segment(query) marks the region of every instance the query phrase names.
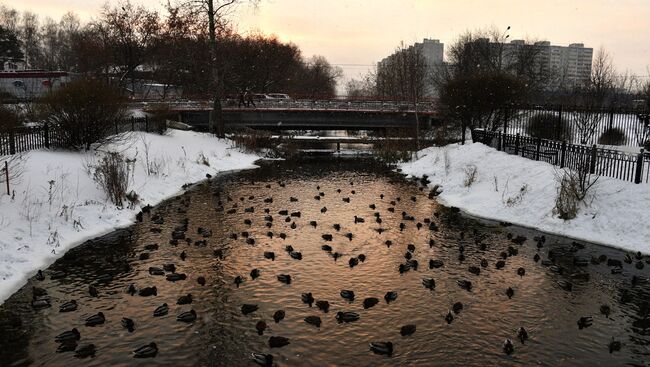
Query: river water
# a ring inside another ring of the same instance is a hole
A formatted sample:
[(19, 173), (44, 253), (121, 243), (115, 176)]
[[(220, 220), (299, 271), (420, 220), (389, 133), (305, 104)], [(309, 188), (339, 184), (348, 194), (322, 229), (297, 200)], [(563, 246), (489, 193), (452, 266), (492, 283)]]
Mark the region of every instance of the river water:
[[(443, 208), (414, 182), (406, 179), (369, 159), (303, 158), (298, 160), (265, 162), (260, 169), (223, 175), (190, 188), (186, 193), (159, 205), (132, 227), (76, 247), (45, 271), (45, 281), (33, 279), (0, 307), (0, 365), (5, 366), (116, 366), (149, 365), (172, 366), (255, 366), (250, 353), (269, 353), (277, 366), (450, 366), (533, 365), (556, 366), (646, 366), (650, 364), (650, 289), (648, 265), (638, 270), (635, 263), (646, 264), (646, 258), (625, 263), (625, 252), (547, 235), (539, 248), (534, 238), (543, 234), (521, 228), (467, 218), (452, 208)], [(89, 344), (95, 345), (95, 356), (79, 360), (73, 351), (57, 352), (56, 334), (74, 328), (80, 333), (77, 349)], [(32, 286), (45, 289), (53, 307), (37, 310), (31, 308)], [(168, 281), (165, 275), (151, 275), (147, 269), (174, 263), (177, 274), (186, 274), (186, 280)], [(159, 351), (154, 359), (135, 359), (133, 350), (154, 341)], [(327, 313), (303, 302), (300, 295), (307, 292), (331, 305)], [(368, 342), (393, 342), (394, 352), (389, 356), (372, 353)], [(621, 274), (613, 274), (606, 260), (596, 266), (588, 260), (602, 256), (623, 262)], [(138, 290), (156, 285), (158, 295), (147, 297), (127, 293), (131, 283)], [(186, 239), (170, 245), (171, 233), (187, 220)], [(85, 319), (101, 311), (107, 320), (101, 326), (84, 326)], [(359, 321), (338, 323), (336, 313), (344, 311), (359, 313)], [(198, 318), (192, 323), (178, 322), (175, 316), (193, 308)], [(418, 260), (419, 268), (399, 273), (399, 266), (406, 263), (406, 255)], [(270, 336), (287, 337), (290, 344), (279, 348), (269, 348)], [(444, 319), (456, 301), (464, 306), (450, 324)], [(61, 313), (58, 306), (74, 298), (78, 305), (77, 311)], [(169, 305), (168, 315), (153, 317), (154, 310), (165, 302)], [(413, 335), (400, 336), (400, 327), (409, 324), (417, 325)], [(131, 333), (120, 324), (123, 317), (132, 319), (136, 326)], [(514, 352), (508, 356), (502, 346), (506, 338), (513, 340)], [(302, 260), (293, 259), (285, 249), (288, 244), (302, 254)], [(320, 316), (322, 323), (319, 328), (304, 321), (307, 316)], [(580, 329), (577, 320), (591, 315), (593, 325)], [(523, 345), (516, 335), (522, 325), (530, 337)], [(341, 290), (353, 290), (356, 296), (352, 302), (341, 297)], [(177, 305), (178, 297), (192, 294), (192, 304)], [(242, 304), (257, 304), (257, 310), (244, 316)], [(272, 317), (277, 310), (284, 310), (286, 317), (276, 324)], [(383, 296), (389, 291), (397, 292), (397, 300), (387, 303)], [(424, 288), (422, 278), (435, 279), (435, 289)], [(372, 296), (380, 302), (365, 310), (364, 300)], [(262, 319), (268, 326), (260, 336), (255, 325)], [(351, 268), (349, 260), (364, 255), (366, 260)], [(621, 350), (610, 353), (610, 341), (621, 342)], [(279, 274), (291, 274), (291, 284), (279, 282)], [(458, 280), (471, 280), (471, 290), (460, 288)], [(443, 261), (443, 267), (429, 268), (431, 259)], [(600, 312), (602, 304), (611, 308), (608, 318)], [(470, 265), (480, 268), (479, 276), (468, 271)], [(274, 251), (275, 260), (265, 258), (264, 251)], [(89, 284), (97, 289), (98, 297), (89, 295)], [(510, 240), (519, 236), (526, 238), (521, 245)], [(251, 279), (251, 269), (259, 269), (259, 277)], [(495, 266), (506, 254), (503, 269)], [(511, 299), (505, 294), (508, 287), (515, 291)], [(280, 214), (285, 209), (288, 214), (300, 212), (300, 217)], [(153, 223), (156, 215), (164, 219), (162, 224)], [(196, 281), (201, 276), (207, 280), (203, 287)], [(238, 275), (244, 280), (238, 287), (234, 282)], [(330, 252), (321, 249), (324, 244), (333, 247)], [(516, 274), (519, 268), (526, 269), (523, 276)], [(550, 256), (554, 263), (542, 264)], [(365, 219), (355, 224), (355, 216)], [(322, 236), (332, 234), (331, 242)]]

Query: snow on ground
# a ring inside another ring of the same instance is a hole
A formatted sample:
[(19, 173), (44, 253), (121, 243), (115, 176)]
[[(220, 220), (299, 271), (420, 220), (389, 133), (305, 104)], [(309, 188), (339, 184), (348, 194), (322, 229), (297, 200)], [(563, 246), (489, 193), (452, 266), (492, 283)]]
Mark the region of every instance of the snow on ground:
[[(403, 173), (414, 176), (429, 175), (430, 187), (440, 184), (443, 190), (438, 199), (444, 205), (457, 207), (474, 216), (508, 222), (572, 238), (629, 250), (650, 253), (650, 184), (635, 184), (602, 176), (593, 189), (594, 195), (580, 210), (577, 217), (566, 222), (553, 214), (557, 189), (555, 175), (560, 169), (544, 162), (538, 162), (501, 152), (479, 143), (428, 148), (419, 152), (417, 160), (399, 165)], [(476, 166), (476, 180), (470, 187), (464, 186), (468, 171), (472, 166)]]
[[(27, 277), (33, 276), (38, 269), (43, 269), (60, 257), (69, 249), (87, 240), (133, 224), (140, 206), (153, 205), (182, 191), (182, 184), (196, 182), (222, 171), (254, 168), (254, 162), (260, 157), (240, 152), (227, 140), (219, 140), (210, 135), (193, 132), (170, 130), (166, 136), (143, 133), (131, 133), (122, 141), (103, 148), (96, 152), (70, 152), (39, 150), (27, 153), (23, 158), (24, 174), (10, 187), (15, 196), (7, 196), (3, 185), (0, 197), (0, 304), (25, 283)], [(141, 203), (134, 209), (119, 209), (109, 201), (93, 180), (87, 169), (88, 165), (98, 161), (103, 152), (111, 150), (121, 152), (126, 158), (135, 159), (130, 187), (139, 195)]]

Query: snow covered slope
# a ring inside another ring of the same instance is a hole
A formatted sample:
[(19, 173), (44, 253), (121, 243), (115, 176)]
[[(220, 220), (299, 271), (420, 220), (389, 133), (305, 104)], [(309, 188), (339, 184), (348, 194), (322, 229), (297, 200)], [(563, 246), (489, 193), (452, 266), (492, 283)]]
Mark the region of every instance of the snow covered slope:
[[(600, 178), (593, 190), (594, 196), (582, 207), (574, 220), (564, 221), (553, 214), (557, 189), (555, 174), (560, 169), (549, 164), (503, 153), (479, 143), (463, 145), (451, 145), (444, 147), (432, 147), (419, 152), (419, 160), (399, 165), (404, 173), (415, 176), (428, 175), (431, 187), (436, 184), (441, 185), (443, 190), (438, 199), (443, 205), (459, 207), (471, 215), (512, 223), (577, 239), (650, 254), (650, 184), (635, 184), (605, 177)], [(475, 182), (466, 188), (467, 171), (471, 171), (473, 165), (476, 169)]]

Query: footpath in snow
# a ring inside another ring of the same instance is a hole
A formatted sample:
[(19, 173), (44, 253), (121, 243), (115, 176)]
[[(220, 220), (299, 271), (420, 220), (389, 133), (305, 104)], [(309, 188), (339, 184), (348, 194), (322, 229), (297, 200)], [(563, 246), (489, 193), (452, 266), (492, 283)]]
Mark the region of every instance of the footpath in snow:
[[(593, 197), (581, 207), (575, 219), (564, 221), (553, 214), (558, 184), (555, 178), (559, 168), (543, 162), (539, 162), (501, 152), (479, 143), (472, 144), (428, 148), (419, 152), (417, 160), (399, 165), (403, 173), (419, 177), (427, 175), (430, 182), (429, 186), (440, 185), (442, 190), (438, 200), (443, 205), (457, 207), (474, 216), (512, 223), (572, 238), (643, 253), (650, 253), (650, 184), (636, 184), (601, 176), (593, 189)], [(471, 171), (473, 166), (477, 167), (475, 181), (468, 188), (465, 184), (467, 171)]]
[[(22, 157), (22, 176), (11, 183), (12, 196), (6, 195), (4, 184), (0, 202), (0, 304), (24, 284), (27, 278), (33, 276), (38, 269), (43, 269), (60, 257), (69, 249), (90, 239), (130, 225), (135, 222), (135, 216), (141, 206), (154, 205), (182, 191), (182, 185), (197, 182), (206, 178), (206, 174), (215, 174), (223, 171), (255, 168), (254, 162), (260, 157), (240, 152), (229, 140), (220, 140), (211, 135), (184, 131), (171, 130), (164, 136), (145, 133), (133, 133), (123, 140), (95, 151), (85, 152), (67, 152), (40, 150), (27, 153)], [(118, 151), (131, 161), (132, 173), (129, 188), (139, 195), (140, 203), (133, 209), (119, 209), (109, 201), (93, 180), (87, 166), (98, 161), (104, 151)]]

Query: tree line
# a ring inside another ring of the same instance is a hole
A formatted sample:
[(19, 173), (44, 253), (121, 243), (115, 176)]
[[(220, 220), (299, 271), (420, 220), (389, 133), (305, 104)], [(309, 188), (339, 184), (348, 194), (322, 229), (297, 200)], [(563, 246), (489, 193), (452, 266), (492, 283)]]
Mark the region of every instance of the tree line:
[(279, 92), (312, 98), (328, 98), (334, 96), (337, 80), (342, 74), (340, 68), (334, 67), (322, 56), (305, 57), (297, 45), (279, 40), (276, 36), (259, 33), (239, 34), (224, 14), (214, 12), (217, 57), (212, 57), (208, 23), (210, 18), (197, 9), (211, 1), (168, 2), (162, 13), (124, 0), (113, 6), (106, 4), (97, 18), (83, 24), (74, 13), (67, 13), (57, 21), (48, 17), (43, 19), (30, 12), (20, 12), (0, 5), (0, 61), (24, 61), (29, 69), (61, 70), (104, 79), (116, 83), (125, 90), (132, 91), (137, 82), (143, 80), (154, 81), (170, 88), (180, 86), (188, 97), (213, 96), (215, 87), (212, 76), (213, 68), (218, 68), (221, 97), (247, 90), (258, 93)]

